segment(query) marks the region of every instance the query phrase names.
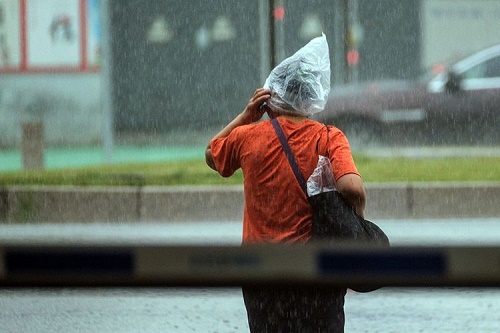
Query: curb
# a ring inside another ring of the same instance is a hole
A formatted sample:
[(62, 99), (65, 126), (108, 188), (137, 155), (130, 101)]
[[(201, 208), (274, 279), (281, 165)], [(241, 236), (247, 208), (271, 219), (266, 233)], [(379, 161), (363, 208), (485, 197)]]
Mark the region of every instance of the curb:
[[(244, 199), (242, 186), (195, 186), (151, 187), (147, 186), (119, 187), (34, 186), (7, 186), (0, 189), (0, 223), (47, 222), (136, 222), (159, 221), (171, 222), (192, 221), (238, 221), (242, 219)], [(415, 183), (399, 184), (365, 184), (367, 195), (367, 205), (365, 215), (368, 219), (451, 218), (488, 218), (500, 216), (500, 183)]]

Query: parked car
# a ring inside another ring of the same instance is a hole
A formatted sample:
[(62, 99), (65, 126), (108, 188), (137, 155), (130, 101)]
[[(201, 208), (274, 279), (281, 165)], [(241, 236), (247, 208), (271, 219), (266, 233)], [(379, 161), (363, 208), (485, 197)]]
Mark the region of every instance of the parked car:
[(415, 81), (383, 81), (333, 87), (325, 110), (317, 115), (315, 119), (335, 125), (344, 131), (353, 145), (363, 145), (378, 141), (396, 143), (412, 143), (438, 144), (445, 143), (474, 144), (480, 143), (491, 144), (500, 144), (500, 44), (483, 50), (443, 68), (442, 72), (433, 76), (428, 75)]

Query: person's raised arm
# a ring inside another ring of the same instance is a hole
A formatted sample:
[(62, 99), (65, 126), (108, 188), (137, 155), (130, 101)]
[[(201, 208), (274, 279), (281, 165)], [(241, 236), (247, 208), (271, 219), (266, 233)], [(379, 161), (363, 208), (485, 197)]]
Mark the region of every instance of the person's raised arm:
[[(227, 137), (231, 132), (235, 128), (239, 126), (248, 124), (252, 123), (261, 119), (265, 112), (265, 108), (260, 108), (261, 104), (268, 100), (271, 96), (271, 91), (267, 89), (259, 88), (254, 93), (254, 94), (243, 111), (239, 114), (228, 124), (218, 133), (211, 139)], [(212, 169), (216, 170), (211, 151), (210, 144), (206, 147), (205, 156), (207, 165)]]

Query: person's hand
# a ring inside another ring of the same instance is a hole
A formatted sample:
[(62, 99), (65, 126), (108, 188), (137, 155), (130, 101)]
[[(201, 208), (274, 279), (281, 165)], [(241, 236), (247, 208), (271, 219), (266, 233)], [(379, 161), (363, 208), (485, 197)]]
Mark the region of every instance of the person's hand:
[(258, 88), (254, 93), (254, 94), (243, 111), (240, 116), (242, 117), (243, 122), (248, 124), (257, 121), (262, 118), (263, 114), (266, 112), (266, 108), (259, 107), (265, 102), (270, 99), (271, 95), (271, 90), (262, 88)]
[[(263, 115), (269, 108), (267, 107), (259, 108), (263, 103), (270, 99), (271, 95), (271, 91), (268, 89), (258, 88), (254, 93), (253, 97), (249, 101), (247, 105), (244, 110), (218, 133), (212, 139), (227, 137), (236, 127), (252, 123), (260, 119)], [(216, 170), (215, 164), (212, 156), (210, 144), (209, 144), (206, 149), (205, 155), (207, 164), (213, 169)]]

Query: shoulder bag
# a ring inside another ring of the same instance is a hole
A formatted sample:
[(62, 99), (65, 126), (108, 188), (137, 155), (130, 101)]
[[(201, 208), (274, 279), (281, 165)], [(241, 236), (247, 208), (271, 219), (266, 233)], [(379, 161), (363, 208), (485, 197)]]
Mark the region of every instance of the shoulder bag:
[[(376, 244), (382, 246), (389, 247), (389, 240), (387, 236), (376, 224), (361, 217), (355, 211), (343, 198), (341, 194), (337, 191), (324, 192), (309, 197), (307, 191), (307, 184), (300, 170), (281, 127), (276, 119), (272, 119), (271, 121), (287, 158), (297, 180), (304, 191), (313, 210), (313, 216), (311, 236), (312, 241), (318, 240), (327, 241), (330, 243), (351, 242)], [(375, 290), (380, 287), (375, 287), (357, 288), (350, 288), (359, 292), (366, 292)]]

